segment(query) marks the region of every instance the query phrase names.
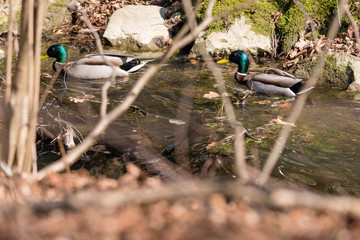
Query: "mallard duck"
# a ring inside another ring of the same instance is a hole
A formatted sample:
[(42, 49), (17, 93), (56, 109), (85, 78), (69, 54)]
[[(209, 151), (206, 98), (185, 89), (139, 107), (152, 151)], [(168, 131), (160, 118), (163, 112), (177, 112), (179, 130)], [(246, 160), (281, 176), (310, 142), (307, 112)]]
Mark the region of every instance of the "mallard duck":
[(249, 63), (250, 65), (249, 59), (246, 53), (242, 51), (238, 50), (231, 53), (228, 59), (223, 59), (218, 61), (218, 63), (223, 63), (232, 62), (238, 64), (238, 69), (235, 75), (235, 79), (240, 83), (245, 84), (252, 90), (262, 93), (267, 93), (283, 95), (290, 97), (295, 97), (295, 96), (306, 92), (311, 89), (302, 90), (303, 83), (303, 79), (298, 78), (288, 73), (278, 69), (271, 68), (262, 73), (248, 73)]
[(56, 72), (61, 66), (68, 77), (83, 79), (97, 79), (108, 78), (112, 77), (113, 71), (113, 67), (107, 65), (104, 59), (115, 66), (115, 77), (121, 77), (128, 76), (129, 74), (134, 72), (138, 70), (147, 63), (145, 62), (141, 62), (137, 59), (133, 59), (126, 56), (111, 54), (105, 54), (104, 56), (98, 55), (89, 55), (74, 62), (67, 63), (67, 57), (68, 57), (66, 49), (61, 45), (53, 45), (48, 48), (46, 57), (51, 57), (56, 59), (53, 63), (53, 68)]

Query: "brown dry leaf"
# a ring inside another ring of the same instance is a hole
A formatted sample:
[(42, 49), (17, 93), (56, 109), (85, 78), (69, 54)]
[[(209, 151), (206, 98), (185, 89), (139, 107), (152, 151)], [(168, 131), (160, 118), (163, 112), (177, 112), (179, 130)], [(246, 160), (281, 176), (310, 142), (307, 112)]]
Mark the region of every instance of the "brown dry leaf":
[(288, 57), (292, 59), (297, 55), (298, 51), (296, 50), (291, 50), (288, 55), (290, 56)]
[(283, 118), (279, 116), (275, 119), (273, 119), (269, 121), (270, 124), (274, 124), (277, 123), (275, 124), (289, 125), (293, 127), (298, 127), (293, 123), (286, 122), (281, 119)]
[(84, 96), (72, 97), (70, 95), (69, 99), (71, 102), (78, 103), (84, 103), (86, 100)]
[(194, 59), (191, 59), (190, 62), (193, 66), (194, 65), (198, 64), (198, 61)]
[(114, 179), (106, 178), (104, 178), (96, 182), (96, 187), (101, 190), (114, 189), (118, 187), (118, 181)]
[(79, 96), (71, 97), (70, 95), (69, 100), (75, 103), (83, 103), (87, 100), (95, 98), (95, 96), (91, 94), (87, 94), (84, 96)]
[(217, 146), (217, 143), (216, 142), (212, 142), (206, 146), (206, 150), (209, 150)]
[(95, 95), (90, 94), (86, 94), (85, 97), (87, 100), (92, 99), (96, 98), (95, 97)]
[(208, 99), (219, 98), (220, 96), (218, 93), (211, 91), (207, 94), (204, 94), (203, 97), (204, 98)]
[(261, 100), (259, 101), (253, 101), (253, 103), (263, 104), (267, 104), (272, 102), (269, 100)]
[(288, 102), (286, 102), (284, 103), (280, 105), (278, 105), (282, 108), (290, 109), (288, 108), (290, 108), (292, 104)]

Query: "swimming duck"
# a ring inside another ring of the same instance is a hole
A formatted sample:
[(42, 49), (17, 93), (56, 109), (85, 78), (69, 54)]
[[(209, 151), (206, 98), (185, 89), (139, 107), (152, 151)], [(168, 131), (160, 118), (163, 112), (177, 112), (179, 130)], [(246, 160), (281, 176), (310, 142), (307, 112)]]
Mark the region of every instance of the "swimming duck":
[(232, 62), (238, 64), (238, 69), (235, 75), (235, 79), (240, 83), (245, 84), (252, 90), (262, 93), (267, 93), (283, 95), (290, 97), (296, 97), (294, 96), (307, 92), (312, 88), (303, 90), (301, 88), (304, 84), (302, 83), (303, 79), (297, 78), (290, 74), (278, 69), (271, 68), (262, 73), (248, 73), (249, 63), (250, 65), (249, 59), (246, 53), (242, 51), (238, 50), (231, 53), (228, 59), (223, 59), (218, 61), (218, 63), (223, 63)]
[(100, 55), (89, 55), (74, 62), (67, 63), (67, 57), (68, 57), (66, 49), (61, 45), (53, 45), (48, 48), (46, 57), (51, 57), (56, 59), (53, 63), (53, 68), (56, 72), (61, 66), (68, 77), (83, 79), (97, 79), (108, 78), (112, 77), (113, 72), (113, 68), (107, 65), (104, 59), (115, 66), (115, 77), (122, 77), (127, 76), (131, 73), (135, 72), (147, 63), (145, 62), (141, 62), (137, 59), (133, 59), (126, 56), (111, 54), (105, 54), (104, 57)]

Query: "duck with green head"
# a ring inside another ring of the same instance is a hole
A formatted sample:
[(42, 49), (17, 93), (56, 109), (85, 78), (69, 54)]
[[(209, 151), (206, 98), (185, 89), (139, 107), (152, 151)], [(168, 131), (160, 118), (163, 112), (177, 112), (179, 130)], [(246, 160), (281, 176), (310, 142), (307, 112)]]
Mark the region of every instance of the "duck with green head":
[[(47, 56), (55, 59), (53, 66), (54, 72), (62, 68), (68, 78), (69, 77), (83, 79), (97, 79), (108, 78), (112, 77), (114, 69), (115, 69), (115, 77), (122, 77), (127, 76), (131, 73), (135, 72), (147, 63), (145, 62), (140, 62), (140, 60), (131, 58), (126, 56), (111, 54), (105, 54), (104, 56), (98, 55), (89, 55), (74, 62), (68, 63), (67, 62), (68, 55), (66, 49), (61, 45), (53, 45), (48, 48), (47, 52)], [(112, 67), (106, 64), (109, 63), (117, 68)]]
[(235, 75), (235, 79), (240, 83), (247, 85), (248, 88), (257, 92), (284, 95), (290, 97), (295, 97), (295, 96), (306, 92), (311, 89), (302, 90), (303, 83), (303, 79), (297, 78), (290, 74), (278, 69), (271, 68), (262, 73), (249, 73), (248, 71), (250, 63), (249, 58), (245, 52), (238, 50), (231, 53), (228, 59), (223, 59), (217, 62), (220, 63), (225, 63), (230, 61), (238, 65), (238, 69)]

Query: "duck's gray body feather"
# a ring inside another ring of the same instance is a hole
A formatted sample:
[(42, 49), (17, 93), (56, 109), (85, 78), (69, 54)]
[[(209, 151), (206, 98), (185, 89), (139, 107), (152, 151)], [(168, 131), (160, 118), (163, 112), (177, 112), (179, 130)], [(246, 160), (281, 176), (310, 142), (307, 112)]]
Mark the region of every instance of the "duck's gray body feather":
[[(69, 78), (90, 79), (94, 79), (111, 78), (115, 73), (115, 77), (123, 77), (127, 76), (131, 73), (135, 72), (145, 65), (147, 62), (142, 62), (127, 71), (120, 68), (123, 64), (133, 59), (126, 56), (118, 55), (103, 55), (105, 56), (97, 55), (90, 55), (76, 61), (72, 63), (67, 64), (64, 68), (65, 73)], [(109, 63), (113, 65), (113, 66), (106, 65)]]

